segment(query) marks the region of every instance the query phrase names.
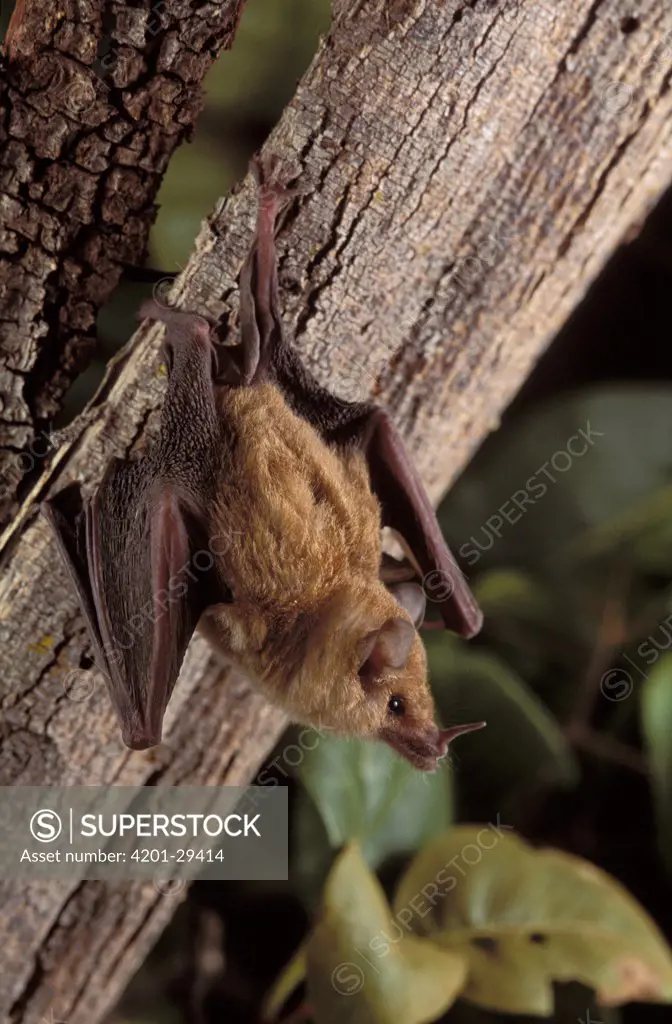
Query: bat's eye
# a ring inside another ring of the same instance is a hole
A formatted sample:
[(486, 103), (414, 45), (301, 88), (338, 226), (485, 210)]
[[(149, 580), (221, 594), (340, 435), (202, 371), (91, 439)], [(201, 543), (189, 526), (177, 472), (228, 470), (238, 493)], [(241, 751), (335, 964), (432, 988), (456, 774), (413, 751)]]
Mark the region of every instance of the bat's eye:
[(391, 696), (388, 702), (388, 709), (389, 713), (397, 717), (402, 716), (405, 712), (405, 707), (403, 699), (397, 696)]

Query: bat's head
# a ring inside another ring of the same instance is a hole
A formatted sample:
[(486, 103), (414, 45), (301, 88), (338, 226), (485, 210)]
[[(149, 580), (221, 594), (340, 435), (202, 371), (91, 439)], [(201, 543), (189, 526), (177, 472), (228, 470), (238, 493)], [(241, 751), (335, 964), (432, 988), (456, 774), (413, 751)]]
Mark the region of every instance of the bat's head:
[(426, 651), (416, 628), (424, 613), (424, 601), (408, 586), (395, 595), (380, 582), (369, 582), (345, 587), (334, 596), (322, 614), (317, 628), (313, 628), (301, 673), (302, 697), (311, 694), (301, 710), (301, 717), (317, 727), (346, 735), (383, 740), (419, 770), (433, 771), (447, 751), (449, 742), (460, 733), (480, 728), (481, 724), (442, 729), (436, 725), (435, 708), (428, 680)]

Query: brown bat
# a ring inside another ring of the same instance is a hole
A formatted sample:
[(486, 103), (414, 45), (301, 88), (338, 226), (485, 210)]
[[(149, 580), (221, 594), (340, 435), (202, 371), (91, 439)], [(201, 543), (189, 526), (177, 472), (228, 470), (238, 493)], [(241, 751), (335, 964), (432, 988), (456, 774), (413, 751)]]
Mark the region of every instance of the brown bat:
[[(415, 575), (443, 588), (438, 605), (445, 626), (472, 637), (481, 626), (481, 613), (444, 540), (429, 500), (389, 416), (372, 403), (340, 401), (317, 383), (284, 336), (279, 310), (274, 231), (278, 209), (291, 194), (254, 164), (260, 191), (257, 233), (240, 278), (240, 343), (219, 345), (215, 329), (202, 317), (147, 303), (140, 315), (167, 323), (165, 346), (169, 375), (158, 441), (150, 453), (138, 460), (113, 460), (93, 498), (83, 502), (77, 485), (70, 485), (43, 506), (78, 592), (92, 637), (96, 661), (107, 679), (126, 745), (138, 750), (160, 743), (163, 717), (189, 641), (197, 624), (219, 649), (294, 720), (340, 734), (384, 740), (419, 769), (433, 770), (453, 738), (485, 723), (439, 728), (435, 723), (424, 647), (417, 631), (425, 614), (425, 594)], [(398, 563), (381, 554), (382, 525), (392, 528), (409, 554), (410, 563)]]

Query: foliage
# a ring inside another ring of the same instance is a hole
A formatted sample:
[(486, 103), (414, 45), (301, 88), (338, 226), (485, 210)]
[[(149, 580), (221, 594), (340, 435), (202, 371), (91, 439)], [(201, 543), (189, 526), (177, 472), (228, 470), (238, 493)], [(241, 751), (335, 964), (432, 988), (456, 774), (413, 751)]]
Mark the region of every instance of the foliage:
[[(519, 834), (535, 824), (529, 808), (551, 806), (554, 799), (577, 799), (588, 781), (611, 771), (651, 772), (650, 797), (658, 818), (658, 842), (663, 860), (672, 867), (672, 654), (659, 656), (672, 637), (666, 624), (672, 575), (670, 450), (662, 424), (672, 416), (672, 403), (666, 390), (606, 390), (577, 397), (519, 424), (504, 442), (487, 444), (442, 507), (443, 527), (453, 546), (472, 562), (472, 583), (487, 617), (482, 637), (468, 645), (443, 633), (430, 632), (427, 644), (437, 702), (444, 722), (487, 718), (488, 729), (456, 743), (449, 768), (430, 777), (415, 776), (384, 747), (322, 737), (297, 768), (295, 877), (311, 907), (323, 878), (321, 906), (291, 987), (306, 979), (305, 1003), (317, 1023), (431, 1020), (490, 1022), (503, 1013), (577, 1021), (576, 1003), (562, 1016), (568, 990), (582, 992), (583, 1007), (596, 1006), (593, 1020), (617, 1020), (616, 1007), (635, 1001), (672, 1002), (672, 955), (658, 926), (626, 888), (586, 859), (555, 849), (534, 850)], [(389, 907), (370, 869), (383, 870), (390, 859), (407, 865)], [(320, 871), (309, 876), (302, 865), (319, 850)], [(522, 501), (543, 478), (548, 486), (532, 504)], [(287, 985), (280, 999), (271, 997), (266, 1011), (279, 1016)], [(437, 949), (454, 957), (439, 969)], [(321, 831), (301, 823), (322, 819)], [(557, 479), (538, 476), (543, 464)], [(483, 825), (455, 825), (470, 818)]]
[(672, 873), (672, 744), (670, 740), (672, 733), (672, 655), (663, 655), (643, 684), (641, 705), (642, 725), (649, 754), (654, 799), (659, 826), (659, 843), (661, 854), (668, 868)]
[[(439, 1017), (460, 996), (486, 1009), (546, 1016), (553, 1012), (553, 981), (579, 980), (596, 989), (602, 1002), (614, 1006), (633, 999), (672, 1000), (672, 955), (656, 926), (619, 884), (587, 862), (555, 851), (534, 851), (518, 838), (493, 825), (482, 827), (458, 827), (437, 837), (416, 857), (402, 878), (391, 909), (356, 846), (350, 844), (338, 857), (326, 883), (322, 913), (307, 943), (305, 957), (290, 964), (289, 976), (294, 987), (306, 975), (308, 998), (319, 1022), (419, 1024)], [(277, 1010), (279, 1001), (274, 992), (267, 1006), (267, 1016)], [(287, 975), (281, 977), (278, 991), (288, 995)]]

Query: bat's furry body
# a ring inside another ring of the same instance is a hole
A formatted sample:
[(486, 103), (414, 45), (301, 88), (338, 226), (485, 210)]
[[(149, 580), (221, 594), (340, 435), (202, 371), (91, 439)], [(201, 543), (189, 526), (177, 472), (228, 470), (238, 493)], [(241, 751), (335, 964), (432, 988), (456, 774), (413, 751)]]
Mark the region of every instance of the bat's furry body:
[[(204, 319), (150, 303), (142, 313), (167, 324), (165, 347), (170, 370), (159, 441), (150, 454), (137, 461), (114, 460), (94, 497), (83, 503), (76, 485), (54, 496), (45, 507), (89, 624), (98, 666), (106, 673), (126, 744), (140, 749), (160, 741), (162, 718), (189, 640), (197, 623), (225, 654), (296, 720), (341, 733), (385, 740), (420, 769), (432, 770), (454, 736), (483, 724), (440, 730), (435, 723), (424, 649), (416, 629), (424, 614), (424, 593), (416, 582), (382, 582), (381, 525), (388, 525), (403, 538), (420, 572), (442, 574), (450, 583), (438, 605), (446, 626), (470, 636), (481, 626), (479, 611), (446, 546), (429, 501), (388, 416), (373, 404), (340, 402), (313, 379), (283, 335), (279, 309), (273, 233), (277, 207), (287, 193), (277, 185), (261, 183), (257, 236), (241, 274), (241, 344), (217, 347), (213, 330)], [(215, 564), (197, 561), (206, 544)]]
[(232, 437), (211, 515), (210, 534), (225, 526), (231, 531), (226, 557), (226, 581), (234, 600), (206, 613), (208, 635), (294, 719), (348, 734), (370, 735), (397, 681), (402, 691), (413, 677), (420, 687), (427, 672), (423, 646), (417, 634), (405, 668), (389, 675), (389, 692), (378, 701), (366, 700), (357, 672), (361, 661), (358, 651), (364, 636), (386, 621), (400, 615), (412, 620), (379, 578), (381, 558), (381, 516), (379, 503), (371, 490), (368, 468), (361, 450), (328, 447), (315, 431), (289, 408), (281, 392), (269, 383), (253, 388), (228, 390), (219, 398), (222, 417)]

